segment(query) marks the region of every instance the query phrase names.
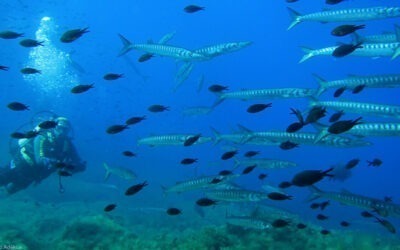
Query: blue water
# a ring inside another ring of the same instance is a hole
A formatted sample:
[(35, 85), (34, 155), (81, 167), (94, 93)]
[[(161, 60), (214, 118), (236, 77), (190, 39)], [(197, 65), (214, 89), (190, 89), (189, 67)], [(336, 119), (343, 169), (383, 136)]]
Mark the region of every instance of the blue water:
[[(192, 1), (117, 1), (120, 3), (91, 1), (21, 1), (0, 2), (1, 18), (0, 30), (12, 30), (26, 34), (25, 38), (48, 38), (42, 51), (21, 47), (17, 40), (0, 40), (1, 65), (10, 66), (9, 72), (0, 72), (0, 114), (2, 118), (0, 137), (1, 164), (6, 165), (11, 159), (9, 152), (9, 135), (21, 126), (28, 127), (36, 112), (51, 111), (69, 118), (74, 128), (74, 141), (82, 158), (88, 162), (88, 169), (83, 173), (75, 175), (65, 182), (66, 194), (58, 194), (56, 176), (51, 176), (48, 181), (17, 194), (18, 197), (56, 204), (68, 201), (106, 204), (116, 202), (125, 206), (162, 208), (188, 206), (202, 196), (201, 192), (163, 197), (161, 186), (170, 186), (176, 182), (197, 176), (213, 174), (233, 166), (233, 160), (224, 162), (219, 159), (223, 152), (236, 147), (241, 155), (248, 150), (259, 150), (264, 157), (295, 161), (299, 167), (280, 170), (257, 170), (237, 182), (250, 189), (260, 190), (262, 183), (257, 179), (258, 173), (268, 173), (267, 182), (276, 185), (285, 180), (290, 180), (295, 173), (307, 169), (325, 169), (357, 157), (362, 161), (352, 172), (352, 177), (343, 182), (324, 180), (318, 184), (319, 188), (338, 192), (343, 189), (374, 198), (393, 197), (393, 202), (400, 203), (397, 148), (399, 137), (366, 138), (374, 145), (360, 148), (338, 148), (301, 145), (296, 149), (285, 151), (276, 146), (232, 145), (221, 143), (215, 146), (210, 143), (189, 147), (170, 146), (160, 147), (136, 146), (137, 139), (153, 135), (175, 133), (200, 133), (204, 136), (212, 136), (211, 126), (223, 133), (233, 133), (239, 123), (255, 131), (284, 130), (294, 119), (288, 108), (307, 109), (308, 99), (298, 99), (251, 101), (227, 100), (218, 106), (209, 115), (185, 116), (181, 113), (187, 107), (212, 105), (217, 97), (206, 89), (212, 84), (228, 85), (230, 91), (246, 89), (295, 87), (304, 88), (317, 88), (318, 84), (311, 74), (317, 74), (328, 80), (342, 79), (350, 75), (397, 74), (399, 67), (399, 59), (351, 57), (336, 59), (332, 57), (316, 57), (298, 65), (303, 53), (299, 46), (315, 48), (332, 46), (340, 42), (349, 42), (350, 38), (331, 37), (330, 32), (337, 24), (324, 24), (313, 22), (303, 22), (287, 32), (290, 21), (285, 1), (202, 1), (195, 4), (207, 7), (205, 11), (187, 15), (182, 9)], [(193, 50), (208, 45), (237, 41), (253, 41), (252, 45), (239, 51), (217, 57), (205, 62), (195, 62), (194, 70), (180, 88), (173, 92), (175, 74), (182, 63), (170, 58), (156, 57), (145, 63), (136, 62), (141, 52), (131, 51), (124, 57), (116, 57), (122, 46), (117, 34), (122, 34), (134, 43), (144, 43), (150, 40), (156, 41), (169, 32), (177, 32), (169, 44)], [(384, 228), (359, 216), (361, 209), (342, 205), (332, 201), (326, 212), (330, 219), (322, 222), (315, 219), (316, 212), (309, 209), (309, 204), (304, 201), (309, 194), (307, 188), (292, 188), (287, 191), (295, 197), (293, 201), (267, 202), (296, 214), (301, 218), (327, 229), (340, 229), (339, 222), (344, 219), (354, 223), (353, 229), (380, 235), (390, 235)], [(366, 89), (359, 94), (344, 93), (341, 100), (399, 105), (399, 89)], [(132, 183), (113, 177), (106, 183), (119, 187), (116, 193), (103, 187), (103, 162), (132, 169), (139, 178)], [(365, 35), (378, 34), (385, 31), (392, 31), (399, 18), (366, 22), (367, 28), (359, 33)], [(147, 115), (146, 120), (119, 134), (110, 135), (105, 132), (108, 126), (123, 123), (128, 117)], [(310, 13), (328, 7), (321, 1), (301, 0), (289, 5), (301, 13)], [(66, 30), (89, 27), (90, 32), (70, 44), (59, 43), (59, 38)], [(393, 5), (393, 1), (354, 1), (345, 2), (333, 8), (345, 8)], [(122, 192), (131, 184), (146, 181), (150, 184), (135, 197), (123, 197)], [(43, 72), (41, 76), (24, 77), (18, 70), (33, 64), (40, 65)], [(257, 114), (250, 114), (245, 111), (250, 104), (273, 102), (273, 107)], [(81, 83), (94, 83), (95, 88), (81, 95), (71, 95), (70, 88)], [(5, 107), (11, 100), (29, 104), (31, 111), (13, 112)], [(170, 106), (170, 111), (154, 114), (146, 110), (152, 103)], [(123, 73), (125, 77), (115, 81), (106, 81), (101, 77), (108, 72)], [(179, 165), (180, 160), (186, 157), (198, 158), (197, 167)], [(383, 160), (382, 166), (377, 168), (367, 167), (366, 161), (377, 157)], [(137, 158), (127, 158), (121, 154), (125, 149), (137, 153)], [(319, 98), (332, 101), (333, 90), (329, 90)], [(203, 74), (205, 79), (203, 89), (198, 93), (198, 80)], [(391, 121), (365, 116), (364, 121)], [(396, 227), (400, 226), (399, 219), (389, 218)], [(358, 118), (356, 114), (347, 114), (346, 119)], [(313, 132), (310, 126), (302, 130)], [(98, 213), (102, 214), (102, 208), (98, 206)]]

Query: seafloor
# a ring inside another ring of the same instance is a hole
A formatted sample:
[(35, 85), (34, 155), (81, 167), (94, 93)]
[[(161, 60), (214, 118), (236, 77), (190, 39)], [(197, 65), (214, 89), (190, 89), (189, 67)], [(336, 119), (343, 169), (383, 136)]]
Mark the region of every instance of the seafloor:
[[(397, 235), (383, 234), (369, 234), (357, 229), (332, 230), (328, 236), (320, 233), (321, 227), (308, 223), (307, 229), (299, 230), (294, 225), (283, 228), (262, 230), (244, 229), (236, 226), (228, 225), (224, 222), (224, 207), (211, 208), (204, 219), (188, 209), (184, 213), (178, 216), (168, 216), (163, 209), (151, 207), (135, 207), (135, 204), (125, 205), (108, 214), (103, 211), (105, 201), (91, 202), (61, 202), (53, 203), (39, 202), (25, 196), (17, 196), (3, 199), (0, 214), (0, 249), (52, 249), (56, 250), (79, 249), (224, 249), (283, 249), (287, 250), (296, 249), (318, 250), (323, 249), (348, 249), (379, 250), (400, 249), (400, 241)], [(282, 215), (271, 211), (267, 213), (271, 218)], [(296, 223), (295, 218), (291, 218), (292, 222)]]

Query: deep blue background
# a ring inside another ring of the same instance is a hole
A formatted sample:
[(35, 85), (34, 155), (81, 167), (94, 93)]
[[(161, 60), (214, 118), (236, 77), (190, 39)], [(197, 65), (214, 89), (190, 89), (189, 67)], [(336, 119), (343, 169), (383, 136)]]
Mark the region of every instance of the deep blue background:
[[(287, 32), (290, 21), (285, 1), (200, 1), (195, 3), (206, 7), (205, 11), (192, 14), (185, 13), (182, 9), (193, 2), (183, 1), (117, 1), (74, 1), (60, 3), (55, 1), (11, 1), (0, 4), (2, 16), (0, 30), (13, 30), (25, 33), (25, 38), (34, 38), (42, 17), (47, 16), (51, 18), (54, 29), (50, 35), (56, 48), (67, 53), (73, 52), (70, 57), (85, 69), (86, 73), (79, 73), (72, 68), (68, 69), (76, 74), (78, 82), (57, 81), (56, 93), (50, 93), (40, 81), (25, 81), (19, 71), (29, 60), (29, 49), (21, 47), (16, 40), (0, 40), (0, 64), (10, 66), (9, 72), (0, 72), (0, 118), (0, 138), (1, 164), (6, 165), (12, 156), (8, 154), (9, 135), (21, 125), (29, 121), (36, 112), (50, 110), (69, 118), (74, 126), (74, 138), (82, 157), (88, 161), (87, 173), (73, 177), (92, 182), (101, 182), (104, 173), (102, 163), (133, 168), (141, 180), (147, 180), (151, 184), (147, 190), (147, 197), (162, 196), (159, 185), (168, 185), (195, 175), (192, 167), (180, 166), (179, 161), (185, 157), (199, 158), (197, 175), (214, 173), (232, 166), (233, 162), (221, 162), (218, 157), (229, 148), (221, 144), (214, 146), (210, 144), (190, 147), (158, 147), (136, 146), (137, 139), (154, 134), (181, 133), (200, 133), (211, 136), (210, 125), (223, 133), (230, 133), (237, 130), (236, 124), (241, 124), (256, 131), (283, 130), (295, 119), (289, 113), (289, 107), (306, 110), (308, 100), (273, 100), (273, 108), (258, 114), (248, 114), (245, 110), (253, 101), (228, 100), (221, 104), (209, 116), (183, 117), (182, 110), (186, 107), (211, 105), (216, 99), (206, 88), (213, 83), (229, 85), (230, 90), (289, 87), (316, 88), (317, 83), (311, 74), (317, 74), (328, 80), (343, 79), (349, 74), (366, 75), (398, 73), (399, 65), (398, 59), (392, 61), (388, 58), (375, 59), (350, 57), (339, 59), (327, 57), (316, 57), (302, 64), (297, 64), (303, 54), (299, 46), (318, 48), (331, 46), (339, 42), (347, 42), (350, 38), (339, 39), (331, 36), (329, 31), (337, 25), (304, 22)], [(275, 185), (303, 169), (324, 169), (356, 157), (361, 159), (360, 165), (354, 169), (352, 178), (343, 182), (321, 181), (320, 188), (338, 191), (345, 188), (353, 192), (378, 198), (393, 196), (395, 202), (399, 202), (398, 166), (399, 162), (396, 154), (399, 138), (367, 138), (375, 144), (366, 148), (347, 149), (305, 146), (289, 151), (282, 151), (278, 147), (234, 146), (242, 153), (249, 149), (260, 150), (262, 157), (285, 159), (297, 162), (300, 167), (286, 170), (261, 171), (269, 173), (268, 181)], [(150, 61), (142, 64), (135, 62), (140, 54), (132, 50), (127, 56), (142, 75), (150, 77), (145, 81), (138, 75), (125, 58), (116, 56), (122, 46), (116, 33), (120, 33), (135, 43), (143, 43), (150, 39), (156, 41), (173, 30), (176, 34), (169, 44), (192, 49), (214, 44), (235, 41), (252, 41), (253, 45), (238, 52), (221, 56), (205, 62), (196, 62), (191, 77), (174, 93), (174, 76), (181, 64), (169, 58), (154, 58)], [(400, 91), (396, 89), (366, 89), (357, 96), (347, 92), (342, 99), (400, 105), (398, 99)], [(146, 114), (147, 120), (118, 135), (109, 135), (104, 132), (108, 126), (124, 122), (128, 117)], [(283, 202), (282, 207), (294, 210), (303, 207), (302, 216), (310, 219), (314, 217), (303, 200), (308, 194), (307, 190), (294, 188), (289, 191), (298, 199), (292, 202)], [(368, 27), (359, 33), (365, 35), (393, 31), (393, 25), (399, 18), (365, 23)], [(72, 44), (62, 44), (57, 40), (65, 30), (88, 27), (90, 32)], [(303, 0), (289, 5), (301, 13), (309, 13), (326, 8), (322, 1)], [(348, 1), (335, 8), (342, 8), (392, 5), (392, 1), (372, 1)], [(95, 88), (81, 95), (70, 95), (70, 88), (79, 83), (95, 83)], [(10, 101), (20, 101), (29, 105), (32, 111), (12, 112), (5, 107)], [(255, 173), (242, 178), (239, 182), (249, 188), (260, 189), (260, 183)], [(170, 106), (171, 111), (159, 114), (150, 114), (146, 108), (154, 103)], [(360, 210), (336, 205), (329, 212), (340, 219), (344, 211), (349, 211), (349, 217)], [(126, 77), (111, 83), (101, 79), (108, 72), (123, 73)], [(381, 158), (384, 163), (380, 168), (367, 167), (366, 161), (375, 157)], [(123, 150), (132, 150), (139, 156), (134, 159), (121, 156)], [(204, 73), (205, 83), (201, 93), (197, 92), (198, 79)], [(322, 101), (332, 99), (332, 89), (321, 96)], [(127, 183), (113, 179), (110, 183), (116, 182), (125, 187)], [(364, 121), (377, 121), (375, 117), (364, 117)], [(346, 119), (357, 118), (356, 114), (347, 114)], [(304, 131), (314, 131), (311, 127)], [(160, 198), (161, 202), (170, 202)]]

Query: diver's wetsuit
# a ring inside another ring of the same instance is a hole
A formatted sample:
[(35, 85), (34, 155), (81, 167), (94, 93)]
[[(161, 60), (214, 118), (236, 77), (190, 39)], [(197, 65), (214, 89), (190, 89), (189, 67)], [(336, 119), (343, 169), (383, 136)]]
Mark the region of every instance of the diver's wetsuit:
[(39, 135), (31, 139), (21, 139), (23, 140), (18, 151), (9, 167), (4, 168), (0, 168), (0, 186), (6, 186), (7, 193), (12, 194), (26, 188), (33, 183), (37, 184), (57, 170), (57, 169), (54, 163), (58, 162), (62, 162), (71, 167), (67, 169), (71, 174), (85, 170), (85, 163), (81, 161), (78, 154), (69, 137), (64, 135), (56, 136), (54, 132), (49, 131)]

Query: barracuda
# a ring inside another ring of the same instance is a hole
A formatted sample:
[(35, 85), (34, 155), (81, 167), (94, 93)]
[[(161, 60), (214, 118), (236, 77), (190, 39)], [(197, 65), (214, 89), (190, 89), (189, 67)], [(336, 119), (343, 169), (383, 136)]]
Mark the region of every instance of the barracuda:
[[(381, 57), (391, 57), (392, 60), (396, 58), (400, 55), (400, 42), (396, 42), (392, 43), (380, 43), (362, 44), (362, 48), (359, 48), (350, 54), (350, 56), (369, 57), (374, 57), (372, 58)], [(319, 49), (313, 49), (302, 47), (302, 50), (306, 53), (299, 62), (299, 64), (313, 57), (318, 56), (332, 56), (333, 51), (339, 46), (332, 46), (328, 47)]]
[(123, 47), (118, 55), (121, 56), (133, 49), (137, 50), (156, 55), (169, 57), (184, 61), (191, 61), (206, 60), (210, 59), (203, 55), (196, 53), (186, 49), (163, 44), (134, 44), (121, 35), (119, 33), (119, 36), (123, 44)]
[(216, 106), (226, 99), (230, 99), (253, 100), (277, 99), (298, 98), (302, 98), (311, 97), (315, 94), (316, 90), (315, 89), (297, 88), (277, 88), (275, 89), (256, 89), (239, 91), (231, 92), (225, 92), (218, 95), (218, 100), (214, 103), (214, 107)]
[(222, 134), (220, 133), (215, 129), (211, 127), (210, 129), (212, 130), (214, 137), (214, 144), (218, 144), (221, 141), (226, 141), (231, 142), (237, 144), (242, 144), (249, 140), (251, 137), (251, 135), (246, 133), (242, 133), (226, 134)]
[(395, 33), (385, 33), (377, 35), (363, 36), (358, 35), (360, 34), (354, 33), (353, 34), (353, 39), (355, 43), (361, 42), (364, 43), (389, 43), (400, 42), (400, 26), (396, 25), (395, 26)]
[(268, 194), (266, 193), (247, 190), (241, 189), (237, 190), (234, 189), (230, 190), (213, 190), (205, 192), (205, 196), (211, 199), (219, 201), (236, 202), (256, 202), (268, 199)]
[(346, 132), (346, 133), (358, 136), (364, 136), (362, 137), (373, 136), (400, 136), (400, 123), (362, 123), (354, 126), (350, 131)]
[(271, 224), (263, 220), (251, 217), (252, 216), (227, 216), (226, 218), (226, 222), (229, 224), (242, 227), (244, 228), (248, 228), (262, 230), (268, 229), (272, 227)]
[[(207, 176), (193, 179), (180, 182), (178, 182), (174, 185), (168, 188), (162, 187), (165, 194), (166, 193), (172, 193), (170, 192), (179, 193), (195, 190), (209, 188), (214, 188), (240, 176), (241, 175), (235, 174), (231, 175), (222, 176), (220, 175)], [(213, 185), (212, 181), (216, 179), (220, 179), (222, 181)]]
[(370, 146), (372, 144), (366, 141), (357, 139), (353, 139), (341, 136), (334, 135), (330, 135), (325, 137), (317, 141), (318, 133), (289, 133), (281, 131), (272, 131), (254, 132), (240, 125), (239, 124), (240, 129), (252, 137), (247, 141), (247, 144), (263, 145), (267, 144), (268, 145), (279, 144), (285, 141), (289, 141), (303, 145), (309, 145), (330, 146), (343, 148), (354, 147)]
[[(184, 142), (189, 138), (197, 135), (195, 134), (170, 134), (168, 135), (161, 135), (146, 137), (138, 140), (137, 144), (139, 145), (160, 146), (167, 146), (172, 145), (183, 146)], [(213, 141), (211, 137), (204, 137), (202, 136), (194, 143), (195, 145), (209, 142)]]
[(258, 169), (259, 168), (268, 169), (279, 169), (284, 168), (293, 167), (297, 166), (297, 163), (289, 161), (280, 160), (264, 158), (243, 159), (239, 160), (235, 158), (235, 168), (239, 167), (240, 166), (247, 166), (256, 165)]
[(320, 95), (328, 89), (333, 88), (337, 89), (341, 88), (352, 89), (356, 88), (358, 86), (364, 85), (365, 87), (372, 88), (395, 88), (400, 87), (400, 74), (389, 74), (387, 75), (363, 76), (352, 76), (345, 79), (332, 81), (327, 81), (320, 77), (316, 75), (314, 75), (319, 84), (319, 88), (317, 91), (316, 96)]
[(237, 51), (248, 46), (252, 44), (252, 42), (246, 41), (244, 42), (233, 42), (214, 45), (213, 45), (194, 50), (195, 53), (201, 54), (210, 59), (215, 57), (221, 55)]
[(326, 192), (319, 189), (314, 186), (311, 186), (310, 189), (312, 193), (310, 200), (313, 200), (322, 197), (322, 198), (331, 199), (346, 205), (358, 207), (369, 210), (374, 210), (382, 216), (388, 217), (386, 216), (400, 217), (400, 205), (390, 202), (386, 202), (382, 200), (364, 196), (351, 193), (347, 191), (341, 192)]
[(356, 8), (348, 9), (330, 10), (302, 15), (290, 8), (288, 8), (290, 14), (293, 20), (288, 29), (289, 30), (298, 24), (304, 21), (315, 21), (324, 23), (331, 22), (354, 22), (374, 20), (390, 18), (399, 17), (400, 15), (400, 7), (372, 7), (368, 8)]
[(320, 106), (339, 111), (343, 110), (345, 113), (349, 113), (362, 114), (382, 117), (386, 117), (400, 119), (400, 106), (390, 105), (379, 104), (367, 103), (356, 102), (324, 101), (311, 101), (310, 104), (311, 107), (316, 106)]

